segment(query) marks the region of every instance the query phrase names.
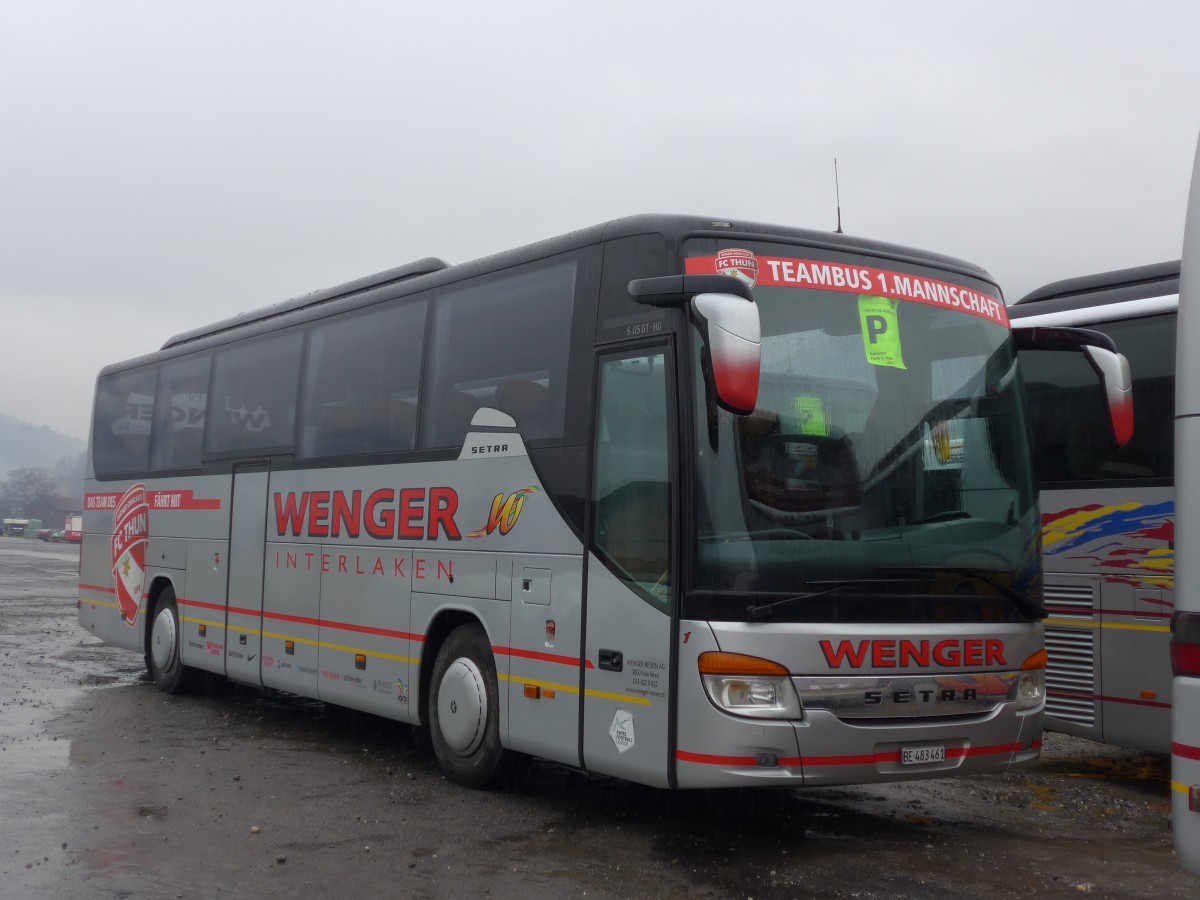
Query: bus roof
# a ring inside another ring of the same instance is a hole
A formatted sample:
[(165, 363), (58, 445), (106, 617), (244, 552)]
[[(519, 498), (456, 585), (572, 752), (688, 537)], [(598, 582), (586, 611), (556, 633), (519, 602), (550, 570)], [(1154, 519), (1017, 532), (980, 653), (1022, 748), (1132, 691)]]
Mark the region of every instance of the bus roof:
[(830, 232), (696, 216), (648, 214), (621, 218), (452, 267), (438, 258), (430, 257), (271, 305), (179, 333), (168, 340), (160, 349), (165, 350), (237, 330), (247, 334), (258, 331), (247, 326), (292, 315), (342, 299), (347, 307), (355, 305), (354, 299), (382, 288), (399, 288), (388, 295), (400, 295), (611, 239), (647, 233), (661, 233), (669, 242), (692, 236), (722, 237), (732, 233), (747, 239), (782, 240), (932, 264), (995, 285), (994, 280), (984, 269), (959, 259), (899, 245)]
[[(1071, 310), (1098, 305), (1177, 294), (1179, 289), (1180, 260), (1171, 261), (1067, 279), (1051, 283), (1032, 291), (1012, 305), (1038, 304), (1037, 313)], [(1031, 314), (1030, 310), (1014, 310), (1010, 308), (1010, 315)]]

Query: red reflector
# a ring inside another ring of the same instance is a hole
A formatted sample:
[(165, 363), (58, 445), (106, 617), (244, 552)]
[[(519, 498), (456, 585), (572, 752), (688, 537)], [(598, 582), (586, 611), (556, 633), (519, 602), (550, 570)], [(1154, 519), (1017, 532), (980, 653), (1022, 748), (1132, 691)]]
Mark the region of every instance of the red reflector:
[(1200, 785), (1192, 785), (1189, 790), (1189, 810), (1193, 812), (1200, 812)]
[(1174, 675), (1181, 676), (1200, 677), (1200, 613), (1193, 612), (1176, 611), (1172, 618), (1171, 631), (1171, 661)]
[(1200, 677), (1200, 644), (1195, 644), (1172, 641), (1171, 646), (1171, 662), (1174, 675)]

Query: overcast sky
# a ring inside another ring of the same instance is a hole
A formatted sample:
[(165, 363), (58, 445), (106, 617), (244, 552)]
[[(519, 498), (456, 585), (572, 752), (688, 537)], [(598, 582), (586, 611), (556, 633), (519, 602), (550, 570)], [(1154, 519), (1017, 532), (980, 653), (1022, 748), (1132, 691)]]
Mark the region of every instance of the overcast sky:
[(625, 3), (409, 2), (0, 0), (0, 412), (84, 438), (96, 371), (105, 364), (154, 350), (177, 332), (429, 255), (459, 262), (634, 212), (672, 212), (830, 229), (836, 224), (833, 160), (837, 157), (845, 231), (960, 256), (991, 270), (1010, 301), (1051, 280), (1178, 258), (1192, 159), (1200, 126), (1200, 2), (1170, 2), (730, 2), (647, 0)]

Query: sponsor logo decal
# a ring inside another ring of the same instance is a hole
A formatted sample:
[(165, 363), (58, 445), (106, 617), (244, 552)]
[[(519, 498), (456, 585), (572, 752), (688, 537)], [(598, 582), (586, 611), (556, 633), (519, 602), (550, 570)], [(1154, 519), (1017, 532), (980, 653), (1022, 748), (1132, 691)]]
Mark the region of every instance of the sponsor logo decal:
[(619, 708), (615, 713), (609, 732), (611, 739), (619, 752), (623, 753), (633, 748), (635, 744), (634, 723), (634, 718), (632, 713)]
[(149, 508), (144, 484), (136, 484), (127, 490), (116, 504), (114, 514), (114, 526), (111, 547), (112, 570), (114, 578), (119, 609), (123, 620), (131, 627), (135, 625), (144, 585), (146, 552), (149, 534)]
[(753, 287), (757, 282), (759, 270), (759, 264), (755, 254), (750, 251), (742, 249), (727, 249), (719, 252), (713, 261), (716, 273), (736, 277)]

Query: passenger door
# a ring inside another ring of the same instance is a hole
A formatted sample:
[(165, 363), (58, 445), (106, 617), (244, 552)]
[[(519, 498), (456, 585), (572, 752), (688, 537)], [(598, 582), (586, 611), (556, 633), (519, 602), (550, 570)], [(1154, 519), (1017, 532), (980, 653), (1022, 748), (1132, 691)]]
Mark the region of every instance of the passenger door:
[(673, 364), (669, 344), (659, 342), (601, 357), (598, 370), (598, 401), (590, 514), (591, 542), (587, 556), (588, 575), (585, 642), (584, 759), (588, 769), (659, 786), (669, 786), (671, 775), (672, 666), (678, 535), (678, 510), (674, 399), (671, 391)]
[(264, 559), (269, 477), (268, 463), (235, 464), (233, 474), (230, 528), (225, 656), (227, 676), (233, 680), (261, 687), (261, 643), (263, 600)]

